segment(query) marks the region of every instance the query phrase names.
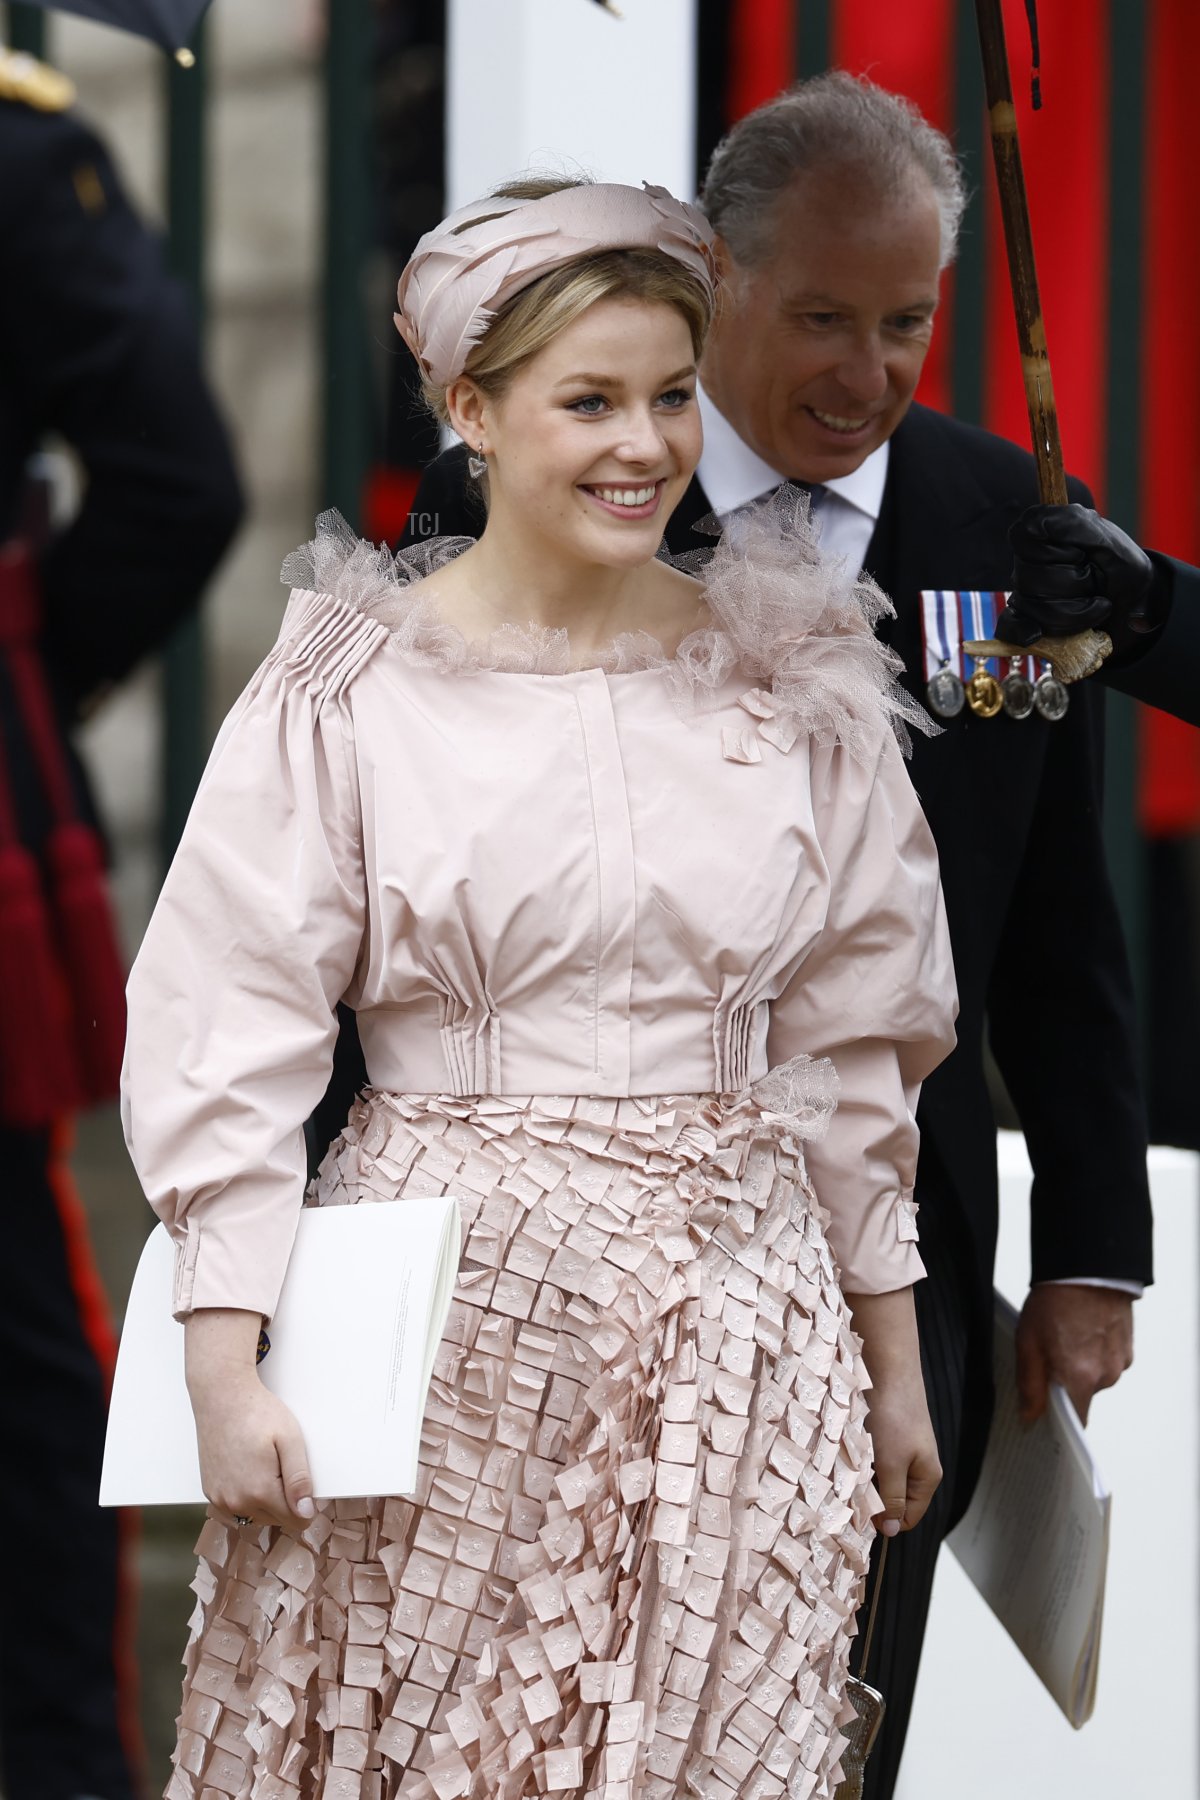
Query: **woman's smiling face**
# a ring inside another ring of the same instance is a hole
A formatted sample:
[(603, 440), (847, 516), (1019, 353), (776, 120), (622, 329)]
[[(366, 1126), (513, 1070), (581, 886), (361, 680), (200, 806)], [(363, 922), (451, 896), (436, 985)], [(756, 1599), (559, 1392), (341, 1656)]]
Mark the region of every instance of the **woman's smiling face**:
[(489, 520), (541, 540), (560, 556), (621, 568), (638, 566), (656, 555), (669, 516), (681, 498), (699, 461), (703, 439), (696, 398), (696, 361), (688, 323), (672, 305), (623, 297), (598, 300), (525, 364), (496, 401), (479, 395), (476, 420), (460, 414), (454, 389), (448, 397), (457, 429), (473, 450), (482, 442), (488, 455)]

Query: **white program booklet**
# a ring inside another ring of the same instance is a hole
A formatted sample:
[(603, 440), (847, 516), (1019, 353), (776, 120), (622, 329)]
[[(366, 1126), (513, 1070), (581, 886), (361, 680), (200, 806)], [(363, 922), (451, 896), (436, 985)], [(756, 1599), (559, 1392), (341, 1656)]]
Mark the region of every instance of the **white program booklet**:
[(1084, 1429), (1063, 1388), (1054, 1385), (1046, 1414), (1031, 1426), (1022, 1424), (1018, 1414), (1015, 1349), (1016, 1311), (997, 1294), (995, 1321), (996, 1412), (979, 1483), (969, 1511), (948, 1540), (958, 1561), (1073, 1726), (1079, 1728), (1091, 1717), (1095, 1704), (1108, 1552), (1111, 1497), (1089, 1450)]
[[(448, 1197), (303, 1208), (277, 1311), (266, 1330), (269, 1346), (258, 1367), (264, 1383), (292, 1409), (305, 1436), (316, 1495), (321, 1498), (411, 1494), (415, 1490), (421, 1425), (436, 1351), (444, 1330), (461, 1253), (458, 1201)], [(163, 1224), (149, 1238), (138, 1265), (124, 1321), (113, 1388), (100, 1491), (102, 1506), (203, 1502), (195, 1430), (184, 1377), (184, 1330), (172, 1316), (174, 1246)]]

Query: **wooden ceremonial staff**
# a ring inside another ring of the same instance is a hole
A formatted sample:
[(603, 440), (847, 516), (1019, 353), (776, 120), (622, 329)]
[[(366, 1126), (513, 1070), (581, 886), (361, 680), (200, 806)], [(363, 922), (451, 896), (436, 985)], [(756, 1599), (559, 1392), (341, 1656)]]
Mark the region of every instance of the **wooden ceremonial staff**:
[[(1001, 0), (975, 0), (990, 128), (1033, 449), (1037, 467), (1039, 495), (1043, 504), (1067, 504), (1068, 497), (1057, 414), (1039, 292), (1028, 206), (1005, 39)], [(1088, 630), (1074, 636), (1039, 640), (1027, 652), (1051, 660), (1057, 675), (1069, 682), (1095, 672), (1113, 647), (1106, 633)], [(970, 655), (1013, 655), (1015, 646), (993, 640), (963, 646)]]

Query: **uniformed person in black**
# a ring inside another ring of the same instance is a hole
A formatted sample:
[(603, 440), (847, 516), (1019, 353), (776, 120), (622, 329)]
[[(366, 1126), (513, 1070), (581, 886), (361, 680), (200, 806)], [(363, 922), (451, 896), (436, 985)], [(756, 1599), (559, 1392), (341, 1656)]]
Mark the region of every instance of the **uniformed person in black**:
[[(102, 143), (69, 109), (70, 87), (50, 71), (0, 48), (0, 559), (10, 563), (24, 527), (29, 461), (50, 434), (67, 442), (81, 465), (84, 493), (74, 521), (34, 550), (31, 574), (42, 605), (37, 682), (49, 696), (78, 817), (88, 818), (87, 796), (67, 743), (70, 722), (160, 645), (197, 600), (238, 523), (242, 504), (229, 444), (200, 369), (195, 332), (181, 293), (165, 275), (158, 247), (130, 207)], [(0, 1488), (0, 1785), (9, 1800), (131, 1800), (135, 1790), (121, 1672), (118, 1519), (96, 1505), (103, 1430), (104, 1383), (79, 1301), (89, 1275), (67, 1230), (66, 1192), (53, 1129), (23, 1127), (0, 1096), (0, 1178), (5, 1188), (0, 1276), (0, 1430), (5, 1472)], [(11, 666), (0, 671), (0, 737), (8, 783), (7, 809), (32, 857), (49, 828)], [(29, 1019), (31, 1057), (44, 1038)]]

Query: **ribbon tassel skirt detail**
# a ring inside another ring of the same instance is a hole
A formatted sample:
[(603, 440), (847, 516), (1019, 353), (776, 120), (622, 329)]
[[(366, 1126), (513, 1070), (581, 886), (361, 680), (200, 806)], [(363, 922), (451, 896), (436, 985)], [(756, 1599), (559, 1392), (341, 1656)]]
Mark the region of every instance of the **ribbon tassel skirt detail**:
[(551, 1800), (771, 1799), (827, 1800), (837, 1782), (846, 1663), (873, 1530), (864, 1369), (803, 1160), (803, 1140), (823, 1130), (833, 1101), (785, 1114), (753, 1091), (714, 1098), (477, 1100), (367, 1093), (327, 1157), (309, 1202), (340, 1205), (446, 1192), (464, 1195), (464, 1259), (425, 1417), (419, 1496), (322, 1503), (304, 1533), (205, 1523), (177, 1755), (167, 1800)]

